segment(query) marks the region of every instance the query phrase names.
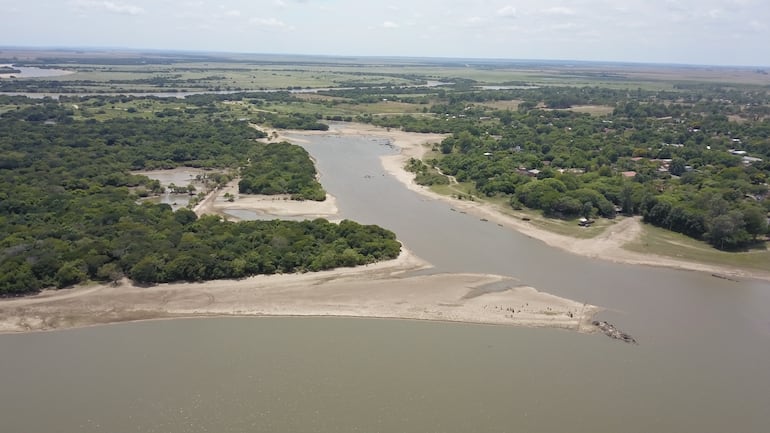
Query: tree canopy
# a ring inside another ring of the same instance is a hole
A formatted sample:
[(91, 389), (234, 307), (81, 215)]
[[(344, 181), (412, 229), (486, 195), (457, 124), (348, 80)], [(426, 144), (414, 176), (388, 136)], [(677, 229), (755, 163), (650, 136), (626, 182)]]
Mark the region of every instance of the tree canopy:
[[(246, 167), (266, 172), (281, 171), (292, 187), (294, 178), (314, 180), (312, 163), (303, 149), (286, 144), (258, 146), (254, 140), (262, 134), (242, 122), (208, 122), (154, 119), (74, 120), (58, 102), (25, 102), (29, 105), (0, 116), (0, 296), (18, 295), (49, 287), (65, 287), (88, 280), (114, 281), (126, 276), (140, 283), (238, 278), (256, 274), (311, 271), (363, 264), (398, 256), (401, 247), (392, 232), (376, 226), (361, 225), (351, 221), (334, 224), (322, 219), (301, 222), (279, 221), (228, 222), (217, 216), (198, 217), (187, 208), (173, 212), (168, 205), (138, 201), (138, 190), (159, 188), (156, 181), (130, 173), (132, 169), (167, 168), (185, 165), (200, 167)], [(317, 183), (310, 194), (320, 194)], [(300, 187), (298, 194), (308, 193)]]
[(273, 195), (278, 194), (290, 194), (293, 199), (321, 201), (325, 200), (325, 193), (320, 184), (316, 179), (317, 173), (309, 154), (301, 147), (285, 142), (268, 144), (256, 143), (248, 164), (241, 169), (241, 179), (239, 183), (239, 189), (240, 193)]

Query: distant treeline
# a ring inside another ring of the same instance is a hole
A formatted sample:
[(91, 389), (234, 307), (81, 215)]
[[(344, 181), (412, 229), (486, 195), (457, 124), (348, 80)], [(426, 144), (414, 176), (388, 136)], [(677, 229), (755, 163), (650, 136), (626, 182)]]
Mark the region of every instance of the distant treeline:
[(265, 112), (259, 112), (256, 116), (256, 123), (265, 124), (274, 128), (283, 129), (316, 130), (327, 131), (329, 126), (319, 121), (321, 119), (311, 115), (297, 113), (287, 114), (281, 114)]

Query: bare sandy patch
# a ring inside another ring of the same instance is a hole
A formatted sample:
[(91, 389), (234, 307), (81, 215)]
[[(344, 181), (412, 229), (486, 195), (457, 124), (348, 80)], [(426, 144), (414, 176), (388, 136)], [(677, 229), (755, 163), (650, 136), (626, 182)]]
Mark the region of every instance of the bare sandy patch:
[(577, 105), (566, 110), (568, 111), (572, 111), (581, 113), (585, 113), (597, 116), (603, 115), (610, 114), (614, 111), (615, 107), (614, 106), (594, 105)]
[(553, 327), (588, 332), (597, 331), (591, 322), (599, 308), (537, 291), (533, 288), (522, 286), (515, 280), (507, 277), (479, 274), (443, 274), (404, 276), (405, 272), (429, 267), (426, 263), (405, 250), (398, 259), (361, 267), (303, 274), (260, 276), (239, 280), (221, 280), (202, 283), (185, 283), (163, 284), (152, 287), (139, 287), (125, 281), (120, 285), (102, 285), (55, 291), (46, 291), (36, 296), (0, 301), (0, 332), (26, 332), (87, 326), (105, 323), (153, 319), (208, 316), (323, 316), (368, 317), (447, 321), (540, 327)]
[(481, 103), (478, 105), (504, 110), (508, 109), (509, 110), (517, 110), (519, 106), (523, 101), (521, 100), (500, 100), (498, 101), (493, 101)]
[(159, 181), (162, 186), (167, 187), (171, 184), (174, 184), (178, 186), (186, 186), (190, 184), (201, 184), (197, 176), (202, 176), (209, 172), (203, 169), (188, 167), (178, 167), (171, 169), (150, 170), (136, 171), (132, 172), (132, 174), (145, 176)]
[(211, 214), (221, 215), (232, 221), (236, 221), (240, 219), (227, 213), (227, 211), (243, 211), (252, 212), (263, 217), (286, 218), (298, 218), (313, 219), (317, 218), (334, 219), (339, 219), (337, 203), (334, 196), (327, 194), (324, 201), (301, 200), (292, 200), (289, 195), (262, 195), (242, 194), (238, 192), (238, 179), (232, 181), (227, 185), (212, 192), (193, 209), (198, 215)]

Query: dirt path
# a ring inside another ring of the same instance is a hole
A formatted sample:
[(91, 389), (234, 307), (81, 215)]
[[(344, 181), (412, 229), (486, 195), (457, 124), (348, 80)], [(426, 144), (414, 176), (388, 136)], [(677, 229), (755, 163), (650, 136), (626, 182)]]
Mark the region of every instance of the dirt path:
[(216, 201), (219, 194), (219, 188), (214, 188), (207, 194), (205, 198), (198, 203), (193, 209), (193, 212), (199, 217), (203, 215), (215, 213), (213, 209), (214, 203)]

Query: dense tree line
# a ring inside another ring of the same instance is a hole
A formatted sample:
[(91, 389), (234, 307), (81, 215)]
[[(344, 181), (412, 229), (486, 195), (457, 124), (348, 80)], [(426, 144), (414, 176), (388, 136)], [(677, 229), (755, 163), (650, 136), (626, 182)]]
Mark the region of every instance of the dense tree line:
[(255, 118), (256, 122), (262, 124), (266, 124), (275, 128), (284, 129), (315, 130), (327, 131), (329, 126), (319, 121), (320, 117), (300, 113), (282, 114), (260, 111)]
[(428, 186), (433, 185), (446, 185), (450, 183), (448, 177), (439, 172), (435, 168), (430, 166), (422, 161), (411, 157), (406, 166), (406, 170), (415, 174), (415, 182), (420, 185)]
[[(495, 111), (488, 107), (468, 105), (462, 111), (468, 117), (445, 120), (444, 124), (464, 125), (469, 119), (492, 118), (495, 125), (477, 119), (474, 128), (460, 128), (435, 147), (441, 156), (426, 162), (461, 182), (471, 182), (480, 194), (508, 196), (513, 207), (526, 206), (556, 217), (596, 216), (613, 217), (617, 211), (629, 215), (642, 215), (647, 222), (705, 240), (720, 249), (735, 249), (751, 244), (767, 233), (767, 217), (770, 206), (767, 181), (770, 174), (770, 120), (731, 122), (719, 104), (736, 105), (723, 101), (717, 104), (701, 100), (692, 104), (681, 103), (681, 96), (677, 102), (641, 102), (633, 100), (617, 103), (613, 113), (606, 116), (594, 116), (568, 111), (545, 110), (532, 108), (514, 111)], [(436, 181), (435, 173), (428, 178), (426, 167), (412, 167), (428, 184)], [(441, 112), (457, 112), (456, 104), (437, 107)], [(403, 120), (398, 115), (391, 120)]]
[(47, 287), (64, 287), (87, 280), (114, 281), (126, 276), (142, 283), (221, 278), (237, 278), (260, 273), (311, 271), (366, 263), (398, 256), (400, 246), (393, 233), (375, 226), (363, 226), (347, 220), (338, 225), (322, 220), (299, 222), (263, 221), (232, 223), (213, 216), (199, 218), (186, 208), (172, 213), (170, 206), (138, 202), (139, 189), (155, 189), (158, 184), (145, 177), (131, 174), (131, 168), (168, 167), (181, 165), (210, 166), (239, 165), (247, 159), (257, 160), (254, 145), (258, 132), (242, 123), (226, 123), (143, 121), (48, 121), (42, 119), (58, 118), (58, 109), (51, 108), (50, 113), (36, 120), (18, 119), (15, 113), (0, 117), (0, 296), (24, 294)]
[(308, 153), (302, 147), (285, 142), (268, 144), (257, 143), (251, 155), (249, 164), (241, 169), (241, 179), (239, 183), (239, 189), (240, 193), (273, 195), (278, 194), (290, 194), (292, 199), (321, 201), (325, 200), (325, 192), (316, 178), (317, 173)]

